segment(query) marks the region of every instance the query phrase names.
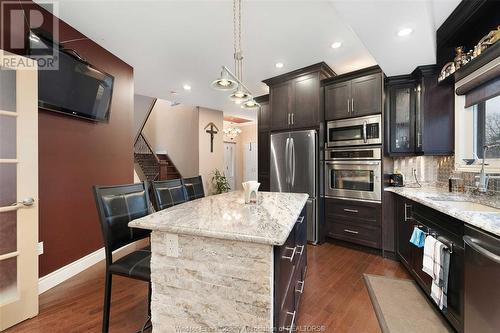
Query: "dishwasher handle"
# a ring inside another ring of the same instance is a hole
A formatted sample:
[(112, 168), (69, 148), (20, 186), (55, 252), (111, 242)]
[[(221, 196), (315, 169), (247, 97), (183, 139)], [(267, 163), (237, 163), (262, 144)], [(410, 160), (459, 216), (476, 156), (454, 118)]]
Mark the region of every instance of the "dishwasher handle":
[(472, 237), (468, 236), (464, 236), (463, 239), (465, 243), (473, 249), (489, 259), (499, 264), (500, 264), (500, 256), (488, 250), (476, 243)]

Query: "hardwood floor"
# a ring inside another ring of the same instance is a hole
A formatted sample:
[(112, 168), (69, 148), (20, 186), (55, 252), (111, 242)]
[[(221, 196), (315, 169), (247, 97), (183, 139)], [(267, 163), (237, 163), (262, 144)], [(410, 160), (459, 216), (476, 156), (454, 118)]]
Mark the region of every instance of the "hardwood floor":
[[(395, 277), (409, 278), (408, 272), (399, 263), (376, 255), (330, 243), (322, 245), (308, 247), (308, 269), (305, 288), (300, 307), (298, 322), (299, 328), (304, 332), (314, 332), (310, 327), (323, 328), (323, 332), (345, 333), (349, 332), (362, 333), (381, 332), (363, 280), (363, 273), (376, 274)], [(41, 295), (40, 300), (40, 314), (36, 317), (19, 324), (6, 331), (7, 333), (21, 332), (101, 332), (101, 325), (104, 277), (104, 264), (100, 263)], [(110, 332), (134, 332), (142, 326), (147, 312), (147, 283), (114, 276), (111, 312)]]
[[(6, 331), (6, 333), (28, 332), (32, 333), (39, 332), (75, 333), (84, 332), (101, 332), (102, 322), (102, 308), (104, 292), (104, 262), (100, 262), (85, 271), (44, 293), (40, 297), (40, 311), (38, 316), (23, 322)], [(111, 309), (110, 328), (109, 332), (135, 332), (141, 328), (147, 316), (147, 298), (148, 286), (145, 282), (113, 275), (112, 302)]]
[(327, 243), (320, 246), (308, 246), (308, 269), (305, 287), (299, 310), (298, 324), (299, 332), (313, 332), (309, 328), (323, 329), (323, 332), (348, 333), (377, 333), (381, 331), (366, 288), (363, 278), (364, 273), (381, 275), (402, 278), (411, 278), (405, 268), (398, 262), (377, 255), (331, 243)]

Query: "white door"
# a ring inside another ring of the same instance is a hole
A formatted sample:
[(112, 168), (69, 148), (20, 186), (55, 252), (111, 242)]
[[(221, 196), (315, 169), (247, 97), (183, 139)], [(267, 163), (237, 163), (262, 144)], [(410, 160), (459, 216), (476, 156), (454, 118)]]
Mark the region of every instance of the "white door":
[(230, 143), (226, 142), (225, 144), (224, 142), (224, 174), (226, 177), (230, 186), (231, 190), (235, 190), (235, 176), (234, 172), (235, 156), (235, 148), (236, 144), (234, 143)]
[(36, 246), (38, 239), (38, 137), (37, 74), (35, 62), (19, 56), (15, 56), (0, 50), (0, 331), (28, 318), (35, 316), (38, 312), (38, 262)]
[(257, 143), (252, 142), (245, 144), (244, 150), (244, 181), (257, 181), (257, 147)]

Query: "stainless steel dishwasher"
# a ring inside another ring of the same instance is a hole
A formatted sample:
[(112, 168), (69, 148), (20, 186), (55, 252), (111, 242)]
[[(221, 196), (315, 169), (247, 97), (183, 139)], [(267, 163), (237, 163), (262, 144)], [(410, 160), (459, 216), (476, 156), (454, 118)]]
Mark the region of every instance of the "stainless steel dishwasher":
[(466, 226), (464, 239), (465, 247), (465, 294), (464, 323), (465, 333), (496, 333), (500, 332), (500, 290), (499, 286), (500, 280), (500, 237), (495, 237), (477, 229), (472, 227)]

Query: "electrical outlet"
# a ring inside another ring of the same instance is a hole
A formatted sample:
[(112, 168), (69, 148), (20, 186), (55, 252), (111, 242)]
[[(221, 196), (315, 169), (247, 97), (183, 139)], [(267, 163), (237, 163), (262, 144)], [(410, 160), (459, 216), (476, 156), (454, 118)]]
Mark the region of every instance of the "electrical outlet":
[(37, 251), (38, 255), (42, 255), (44, 252), (44, 246), (43, 242), (39, 242), (37, 245)]
[(167, 234), (165, 235), (166, 247), (166, 256), (173, 257), (178, 257), (179, 255), (178, 235), (174, 234)]

